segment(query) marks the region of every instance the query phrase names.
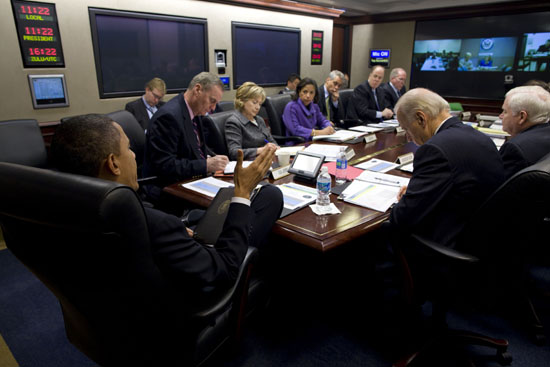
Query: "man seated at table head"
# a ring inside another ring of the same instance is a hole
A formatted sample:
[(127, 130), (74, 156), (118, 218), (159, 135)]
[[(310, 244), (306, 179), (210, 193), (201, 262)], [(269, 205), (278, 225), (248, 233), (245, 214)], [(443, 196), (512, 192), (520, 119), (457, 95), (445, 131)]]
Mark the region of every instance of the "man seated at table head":
[(506, 95), (500, 116), (502, 123), (503, 130), (509, 133), (512, 137), (500, 147), (500, 154), (503, 160), (507, 178), (519, 171), (535, 163), (550, 152), (550, 126), (548, 122), (550, 118), (550, 93), (538, 86), (521, 86), (510, 90)]
[(288, 78), (286, 87), (283, 90), (279, 91), (279, 94), (288, 94), (295, 93), (296, 88), (298, 84), (301, 80), (301, 78), (298, 74), (294, 73), (291, 73)]
[(420, 147), (416, 151), (413, 164), (414, 170), (408, 186), (403, 188), (399, 196), (399, 201), (392, 210), (390, 217), (390, 227), (392, 231), (405, 236), (413, 232), (444, 245), (452, 247), (456, 237), (470, 216), (504, 180), (504, 171), (503, 164), (496, 147), (489, 137), (451, 116), (449, 105), (441, 96), (427, 89), (417, 88), (408, 92), (400, 98), (395, 107), (399, 124), (407, 132), (407, 137)]
[[(251, 203), (249, 199), (251, 192), (267, 171), (271, 164), (275, 149), (265, 149), (252, 164), (246, 168), (242, 168), (242, 152), (235, 173), (235, 189), (222, 232), (213, 247), (204, 246), (193, 238), (193, 232), (183, 224), (180, 218), (146, 206), (144, 207), (152, 249), (152, 254), (160, 270), (179, 287), (189, 290), (197, 290), (212, 286), (222, 286), (235, 279), (249, 245), (257, 247), (262, 244), (282, 209), (282, 196), (279, 189), (270, 185), (263, 187)], [(57, 128), (51, 144), (51, 156), (54, 164), (60, 171), (94, 177), (116, 182), (138, 190), (135, 155), (130, 149), (129, 140), (120, 126), (108, 117), (91, 114), (71, 118)]]
[(341, 71), (333, 70), (329, 74), (324, 83), (318, 89), (319, 98), (318, 103), (322, 114), (327, 117), (328, 120), (335, 123), (339, 121), (345, 117), (345, 111), (343, 111), (343, 107), (339, 103), (339, 90), (343, 83), (344, 75)]
[(389, 108), (384, 96), (379, 87), (384, 77), (384, 68), (381, 66), (375, 66), (369, 75), (368, 80), (361, 84), (355, 88), (352, 97), (347, 106), (346, 119), (359, 119), (366, 123), (373, 123), (380, 122), (384, 119), (390, 119), (393, 115), (393, 111)]
[(166, 84), (161, 78), (154, 78), (145, 84), (145, 94), (140, 98), (126, 104), (125, 109), (133, 114), (144, 130), (147, 130), (150, 120), (156, 111), (165, 103), (162, 99), (166, 93)]
[(154, 201), (159, 199), (162, 191), (162, 187), (187, 179), (204, 177), (208, 174), (223, 170), (228, 162), (228, 157), (224, 155), (217, 155), (206, 145), (200, 117), (211, 111), (222, 98), (223, 90), (223, 84), (217, 76), (208, 72), (201, 72), (192, 79), (186, 91), (173, 98), (163, 106), (153, 117), (147, 131), (143, 172), (146, 177), (155, 176), (159, 179), (156, 186), (149, 185), (146, 190), (150, 200)]
[(383, 83), (380, 87), (381, 92), (384, 93), (384, 97), (387, 103), (389, 108), (393, 110), (394, 107), (398, 100), (402, 95), (406, 93), (406, 89), (405, 84), (407, 76), (406, 71), (401, 68), (393, 68), (390, 73), (390, 79), (388, 83)]

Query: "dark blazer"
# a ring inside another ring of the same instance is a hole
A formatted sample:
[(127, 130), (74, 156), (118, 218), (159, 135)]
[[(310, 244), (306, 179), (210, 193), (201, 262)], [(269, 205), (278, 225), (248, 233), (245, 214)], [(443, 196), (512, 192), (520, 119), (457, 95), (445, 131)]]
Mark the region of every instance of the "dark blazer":
[(535, 163), (550, 152), (550, 123), (544, 123), (535, 125), (518, 134), (503, 144), (500, 149), (500, 154), (503, 160), (507, 179), (520, 170), (529, 166)]
[[(150, 122), (150, 119), (143, 101), (141, 97), (138, 99), (133, 101), (126, 104), (125, 109), (126, 110), (133, 114), (144, 130), (147, 129)], [(164, 101), (160, 101), (156, 107), (159, 108), (166, 103)]]
[[(379, 86), (378, 90), (380, 90), (384, 95), (385, 100), (389, 108), (393, 110), (395, 105), (397, 102), (399, 98), (392, 87), (389, 82), (385, 83), (384, 83)], [(399, 92), (401, 96), (405, 93), (406, 93), (406, 88), (404, 85), (403, 87)]]
[[(206, 176), (206, 159), (201, 158), (200, 151), (205, 156), (210, 155), (214, 157), (215, 153), (206, 146), (201, 121), (198, 123), (201, 146), (199, 146), (191, 119), (182, 93), (169, 101), (156, 112), (151, 121), (146, 135), (145, 158), (143, 167), (144, 177), (157, 176), (159, 188), (182, 180)], [(148, 193), (154, 199), (160, 197), (160, 190), (153, 190)]]
[(252, 216), (252, 211), (249, 206), (232, 202), (222, 232), (214, 247), (208, 247), (201, 244), (189, 236), (180, 218), (146, 206), (145, 211), (147, 219), (153, 257), (162, 272), (180, 288), (199, 290), (205, 287), (218, 285), (227, 283), (235, 279), (248, 247), (248, 238)]
[[(331, 112), (330, 117), (330, 121), (331, 121), (336, 123), (345, 118), (345, 111), (343, 111), (342, 103), (338, 102), (338, 107), (335, 106), (331, 98), (329, 98), (329, 104)], [(324, 82), (318, 89), (318, 98), (319, 96), (318, 104), (320, 108), (322, 114), (326, 117), (328, 116), (327, 113), (325, 94), (324, 87)]]
[(390, 231), (397, 231), (401, 234), (415, 233), (450, 247), (452, 247), (457, 236), (470, 216), (499, 185), (504, 182), (504, 167), (496, 146), (487, 136), (452, 117), (443, 124), (437, 133), (417, 150), (413, 162), (414, 170), (405, 195), (394, 207), (390, 216)]
[(245, 117), (240, 111), (236, 110), (226, 121), (225, 126), (225, 131), (228, 154), (230, 160), (237, 160), (238, 149), (243, 149), (243, 160), (254, 160), (256, 157), (257, 148), (262, 147), (267, 144), (266, 141), (275, 144), (277, 144), (270, 132), (261, 116), (255, 116), (255, 120), (258, 125), (257, 127)]
[(359, 119), (367, 123), (373, 123), (380, 122), (380, 120), (376, 118), (376, 111), (382, 111), (388, 106), (383, 93), (380, 92), (380, 87), (376, 90), (378, 102), (380, 108), (377, 107), (374, 95), (368, 81), (366, 81), (355, 88), (351, 99), (347, 106), (346, 117), (348, 119)]

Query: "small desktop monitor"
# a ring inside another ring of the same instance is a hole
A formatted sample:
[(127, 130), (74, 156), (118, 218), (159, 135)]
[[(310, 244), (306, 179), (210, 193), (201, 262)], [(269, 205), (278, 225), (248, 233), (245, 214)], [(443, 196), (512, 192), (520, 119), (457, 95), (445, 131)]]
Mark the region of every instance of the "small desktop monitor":
[(371, 68), (377, 66), (381, 66), (386, 68), (389, 67), (390, 61), (390, 49), (371, 49), (370, 52), (370, 58), (369, 65)]
[(32, 99), (34, 109), (37, 109), (63, 107), (69, 106), (69, 103), (64, 75), (62, 74), (57, 74), (53, 75), (28, 75)]

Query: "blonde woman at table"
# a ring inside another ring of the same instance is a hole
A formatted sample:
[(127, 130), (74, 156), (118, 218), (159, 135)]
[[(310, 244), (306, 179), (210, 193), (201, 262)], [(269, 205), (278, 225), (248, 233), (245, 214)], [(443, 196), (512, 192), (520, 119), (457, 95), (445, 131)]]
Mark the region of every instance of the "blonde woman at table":
[(283, 121), (286, 127), (286, 132), (287, 136), (302, 136), (307, 140), (311, 140), (313, 136), (320, 135), (330, 135), (334, 133), (334, 129), (330, 121), (322, 114), (318, 105), (318, 90), (316, 82), (310, 78), (303, 78), (297, 86), (296, 94), (292, 95), (292, 101), (287, 104), (284, 110), (283, 117)]
[(278, 147), (274, 139), (270, 133), (262, 117), (257, 115), (263, 102), (265, 101), (266, 95), (264, 89), (252, 82), (246, 82), (237, 89), (234, 103), (236, 110), (234, 115), (230, 116), (226, 122), (225, 130), (229, 159), (233, 160), (237, 160), (237, 151), (242, 148), (245, 160), (252, 160), (264, 150), (267, 146), (273, 146)]

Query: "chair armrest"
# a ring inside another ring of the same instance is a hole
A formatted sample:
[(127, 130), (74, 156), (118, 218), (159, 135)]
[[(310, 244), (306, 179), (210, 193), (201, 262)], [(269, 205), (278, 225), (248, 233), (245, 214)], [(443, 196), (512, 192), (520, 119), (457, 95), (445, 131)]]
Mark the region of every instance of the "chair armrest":
[(273, 137), (279, 144), (283, 144), (288, 142), (303, 143), (305, 142), (305, 139), (303, 137), (299, 136), (285, 136), (273, 135)]
[(438, 254), (450, 259), (456, 260), (464, 262), (474, 263), (479, 261), (479, 258), (469, 254), (461, 252), (456, 250), (439, 244), (433, 241), (424, 238), (414, 234), (410, 236), (415, 239), (418, 243), (424, 247), (429, 249)]
[(220, 294), (217, 294), (213, 301), (211, 302), (202, 309), (194, 312), (193, 318), (198, 319), (210, 318), (214, 316), (227, 308), (232, 301), (241, 299), (240, 295), (244, 290), (243, 289), (248, 283), (250, 276), (251, 267), (258, 261), (259, 255), (258, 250), (253, 247), (249, 247), (239, 270), (236, 281), (231, 287)]

